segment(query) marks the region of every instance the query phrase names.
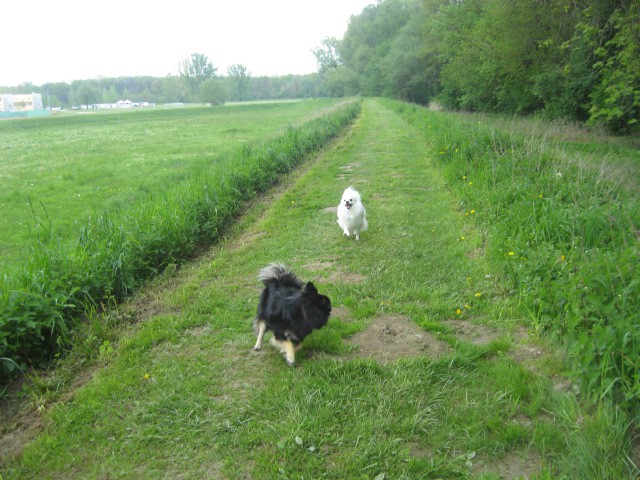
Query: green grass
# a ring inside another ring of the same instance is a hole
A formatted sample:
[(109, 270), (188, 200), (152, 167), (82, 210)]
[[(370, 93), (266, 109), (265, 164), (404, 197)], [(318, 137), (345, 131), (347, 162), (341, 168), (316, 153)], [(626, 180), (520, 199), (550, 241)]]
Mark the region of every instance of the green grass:
[[(440, 114), (425, 113), (434, 130), (428, 137), (378, 100), (366, 100), (360, 119), (344, 138), (294, 176), (272, 198), (255, 204), (226, 235), (222, 242), (193, 263), (166, 273), (131, 302), (96, 319), (85, 352), (97, 360), (90, 379), (60, 400), (41, 403), (46, 427), (18, 458), (7, 463), (2, 471), (6, 479), (39, 478), (451, 478), (497, 479), (505, 471), (538, 479), (635, 478), (629, 455), (628, 417), (555, 385), (563, 365), (544, 338), (529, 340), (542, 354), (520, 360), (514, 355), (524, 321), (508, 281), (486, 255), (487, 227), (470, 220), (438, 159), (442, 139), (451, 127)], [(291, 369), (270, 346), (254, 354), (251, 324), (260, 288), (256, 273), (271, 261), (285, 261), (304, 279), (311, 279), (332, 301), (336, 313), (326, 328), (314, 333), (298, 356), (298, 368)], [(352, 358), (350, 337), (381, 316), (402, 316), (422, 326), (451, 348), (441, 359), (430, 358), (428, 352), (383, 364), (372, 358)], [(371, 226), (359, 243), (343, 237), (329, 208), (337, 204), (343, 189), (351, 183), (362, 192)], [(501, 339), (479, 346), (457, 337), (449, 326), (464, 322), (493, 329)], [(56, 383), (56, 373), (47, 382)]]
[(0, 377), (8, 376), (20, 367), (41, 366), (64, 349), (73, 330), (84, 315), (121, 301), (133, 292), (144, 282), (169, 266), (178, 264), (193, 255), (201, 245), (215, 240), (248, 200), (264, 191), (282, 175), (327, 143), (352, 121), (359, 111), (359, 102), (343, 102), (328, 110), (316, 110), (313, 117), (298, 127), (291, 126), (278, 136), (238, 148), (222, 162), (192, 170), (190, 177), (153, 193), (144, 201), (136, 202), (126, 208), (105, 211), (79, 224), (77, 234), (58, 235), (47, 223), (38, 222), (32, 230), (32, 244), (29, 258), (0, 277)]
[(28, 253), (29, 240), (36, 221), (34, 215), (42, 219), (64, 238), (74, 237), (87, 216), (99, 216), (105, 211), (128, 208), (134, 203), (147, 201), (159, 192), (193, 177), (194, 171), (224, 165), (241, 145), (275, 137), (291, 125), (296, 126), (337, 102), (327, 99), (296, 102), (205, 108), (138, 110), (115, 112), (78, 113), (66, 116), (0, 122), (0, 134), (3, 140), (0, 149), (0, 205), (3, 213), (0, 219), (0, 256), (4, 264), (13, 263)]
[[(532, 122), (528, 130), (521, 125), (505, 129), (498, 123), (484, 121), (479, 117), (459, 117), (443, 115), (434, 120), (424, 111), (397, 103), (392, 105), (411, 121), (426, 138), (433, 138), (438, 150), (438, 163), (453, 192), (460, 198), (460, 210), (466, 213), (471, 221), (485, 231), (485, 252), (503, 285), (516, 295), (535, 330), (554, 334), (568, 348), (574, 376), (582, 382), (585, 391), (637, 414), (640, 408), (640, 361), (637, 353), (640, 346), (640, 329), (636, 320), (640, 305), (640, 272), (637, 260), (640, 253), (640, 191), (635, 180), (640, 167), (640, 157), (632, 139), (605, 139), (599, 143), (583, 134), (570, 136), (561, 130), (554, 135), (531, 135), (537, 126)], [(429, 132), (432, 128), (446, 133), (435, 137)]]

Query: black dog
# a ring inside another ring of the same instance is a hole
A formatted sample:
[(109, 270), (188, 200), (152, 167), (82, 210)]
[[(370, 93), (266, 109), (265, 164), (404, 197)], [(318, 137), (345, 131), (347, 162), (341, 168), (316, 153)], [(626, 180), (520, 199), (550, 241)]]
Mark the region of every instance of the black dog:
[(260, 271), (258, 277), (265, 287), (260, 296), (256, 317), (254, 321), (254, 330), (258, 338), (253, 350), (261, 350), (264, 333), (270, 329), (274, 334), (270, 342), (284, 354), (288, 364), (293, 367), (295, 363), (295, 353), (301, 348), (303, 339), (313, 330), (321, 328), (327, 323), (331, 310), (331, 303), (328, 297), (320, 294), (310, 281), (305, 286), (295, 275), (280, 264), (271, 264)]

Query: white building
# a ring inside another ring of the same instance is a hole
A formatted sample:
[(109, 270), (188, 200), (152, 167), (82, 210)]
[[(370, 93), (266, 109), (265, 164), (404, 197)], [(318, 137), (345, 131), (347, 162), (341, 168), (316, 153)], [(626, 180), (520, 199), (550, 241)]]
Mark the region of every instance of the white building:
[(0, 112), (21, 112), (28, 111), (43, 110), (42, 94), (32, 93), (30, 94), (0, 94)]

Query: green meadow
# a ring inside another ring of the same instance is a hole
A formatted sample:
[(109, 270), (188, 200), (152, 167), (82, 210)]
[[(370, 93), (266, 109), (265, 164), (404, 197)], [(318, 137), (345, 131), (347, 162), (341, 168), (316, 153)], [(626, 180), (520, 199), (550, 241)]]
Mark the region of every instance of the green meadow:
[(337, 102), (328, 99), (227, 106), (215, 108), (195, 108), (83, 112), (38, 119), (0, 122), (0, 206), (2, 213), (0, 220), (0, 254), (4, 263), (26, 255), (34, 223), (41, 221), (64, 238), (73, 237), (87, 217), (126, 208), (137, 202), (144, 201), (180, 182), (192, 178), (197, 169), (219, 168), (239, 146), (275, 137), (292, 125), (299, 125)]
[[(62, 230), (55, 226), (59, 217), (50, 215), (42, 201), (42, 212), (33, 212), (27, 253), (20, 262), (6, 263), (0, 282), (0, 377), (5, 377), (28, 367), (43, 366), (67, 347), (75, 327), (86, 315), (122, 301), (148, 280), (167, 268), (181, 263), (196, 253), (200, 247), (215, 240), (250, 199), (267, 189), (281, 176), (332, 139), (354, 119), (360, 108), (359, 102), (353, 100), (333, 104), (329, 101), (308, 102), (302, 120), (286, 114), (288, 126), (250, 142), (231, 142), (235, 148), (227, 147), (227, 154), (217, 161), (201, 162), (188, 168), (189, 175), (171, 180), (169, 171), (153, 191), (141, 193), (126, 205), (100, 209), (87, 215), (88, 205), (83, 205), (85, 214), (74, 226)], [(265, 112), (262, 121), (257, 123), (256, 133), (260, 131), (260, 124), (266, 124), (272, 115)], [(183, 124), (182, 117), (175, 117), (172, 124)], [(93, 136), (99, 133), (101, 127), (93, 125)], [(205, 155), (208, 148), (200, 146), (200, 155)], [(138, 176), (137, 183), (145, 182), (147, 177)], [(269, 110), (270, 106), (264, 104), (258, 111)], [(183, 132), (190, 132), (189, 127), (181, 126)], [(296, 112), (295, 103), (290, 106), (291, 111)], [(124, 161), (123, 176), (127, 169)], [(65, 203), (59, 199), (61, 209)]]
[[(191, 253), (191, 261), (171, 261), (146, 282), (136, 284), (135, 294), (104, 309), (86, 309), (84, 320), (68, 333), (68, 352), (46, 374), (30, 373), (19, 391), (8, 396), (2, 414), (0, 474), (3, 479), (59, 478), (364, 479), (636, 479), (640, 473), (637, 431), (640, 333), (635, 318), (640, 302), (638, 190), (630, 179), (638, 167), (637, 148), (623, 140), (569, 132), (556, 126), (506, 122), (500, 118), (442, 113), (395, 101), (367, 98), (328, 127), (322, 124), (322, 142), (310, 133), (292, 131), (266, 150), (279, 152), (300, 142), (323, 146), (300, 155), (305, 161), (278, 163), (279, 155), (242, 156), (247, 167), (232, 178), (233, 190), (251, 191), (215, 238)], [(282, 261), (332, 299), (333, 311), (328, 325), (309, 336), (292, 369), (270, 344), (255, 353), (252, 326), (261, 285), (257, 279), (258, 270), (273, 261)], [(344, 188), (352, 184), (361, 192), (371, 226), (358, 241), (343, 237), (334, 212)], [(263, 180), (260, 167), (281, 173)], [(191, 187), (202, 197), (208, 193), (194, 180)], [(255, 181), (276, 187), (255, 189)]]

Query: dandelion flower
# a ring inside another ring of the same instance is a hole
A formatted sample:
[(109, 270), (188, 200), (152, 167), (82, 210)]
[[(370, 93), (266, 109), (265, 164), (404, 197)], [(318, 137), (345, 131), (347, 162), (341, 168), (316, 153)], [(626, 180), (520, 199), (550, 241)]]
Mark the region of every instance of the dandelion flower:
[(515, 254), (515, 252), (512, 252), (512, 251), (508, 253), (508, 256), (514, 256)]
[(475, 292), (475, 297), (479, 298), (480, 297), (483, 295), (479, 292), (477, 292), (476, 294)]
[(456, 309), (456, 314), (460, 315), (462, 313), (461, 309)]
[(565, 262), (566, 260), (566, 259), (565, 255), (561, 255), (561, 257), (560, 257), (562, 262)]
[(475, 210), (471, 210), (470, 212), (471, 214), (475, 214), (477, 212)]
[(146, 380), (150, 380), (151, 376), (147, 373), (144, 374), (144, 379)]
[(465, 304), (465, 309), (469, 310), (472, 308), (470, 306)]

